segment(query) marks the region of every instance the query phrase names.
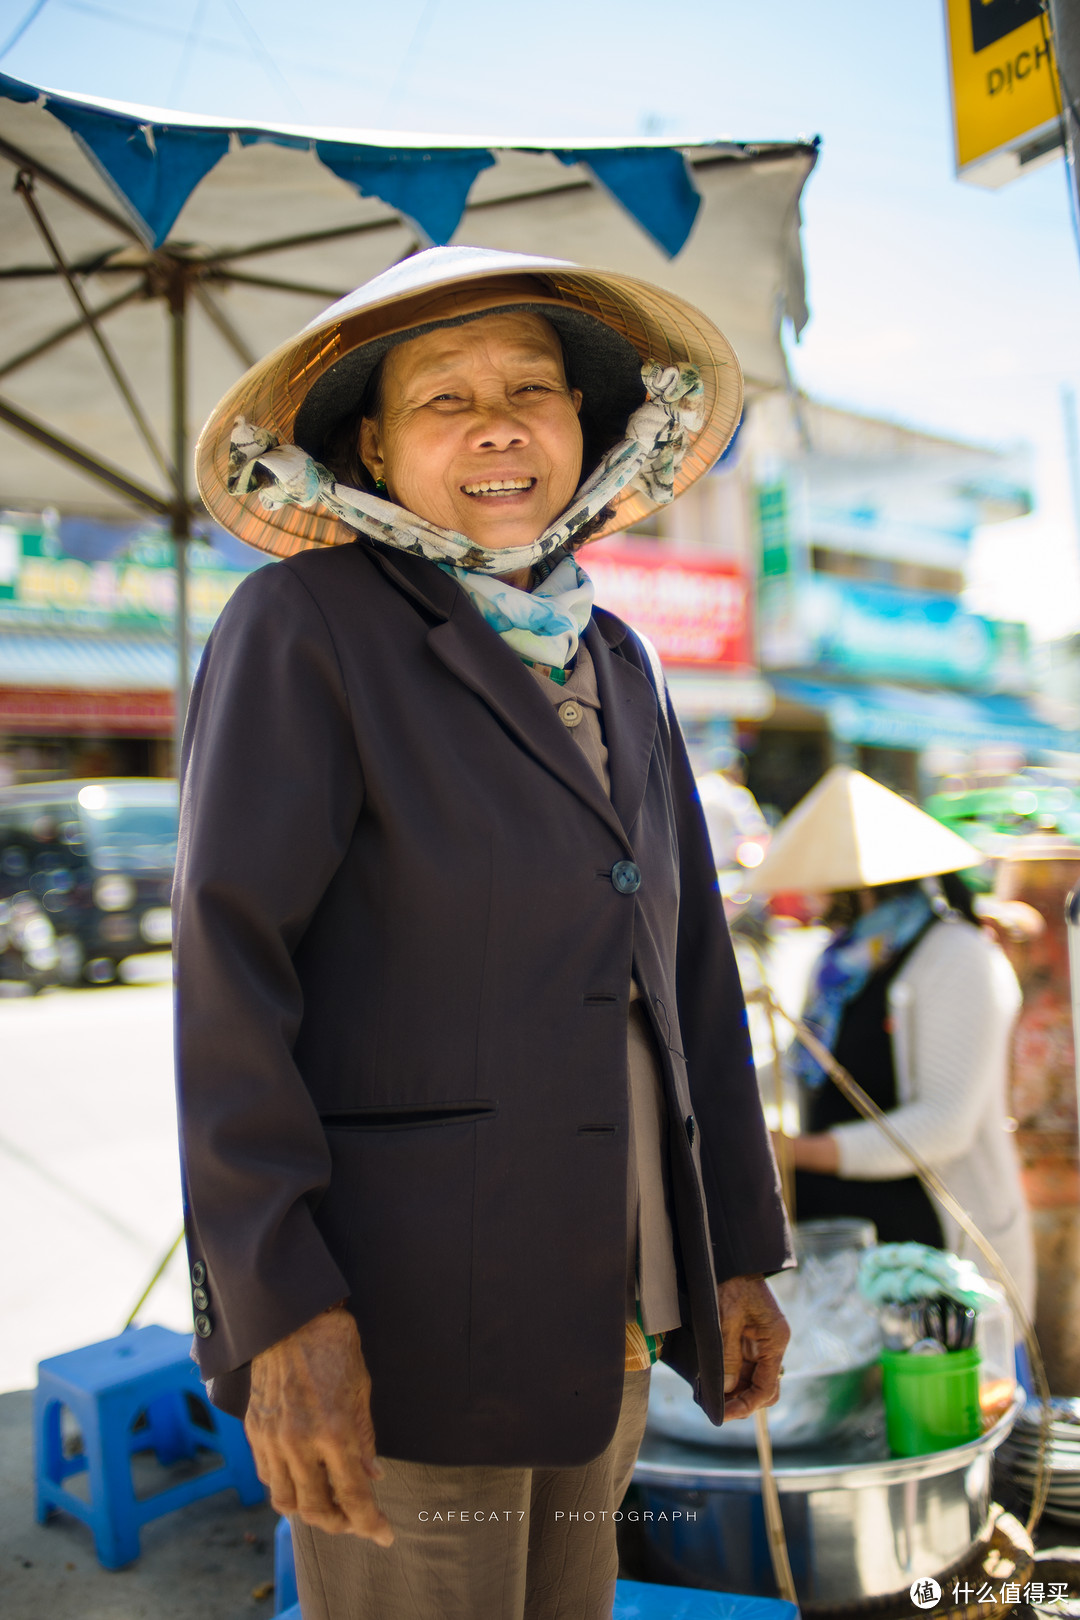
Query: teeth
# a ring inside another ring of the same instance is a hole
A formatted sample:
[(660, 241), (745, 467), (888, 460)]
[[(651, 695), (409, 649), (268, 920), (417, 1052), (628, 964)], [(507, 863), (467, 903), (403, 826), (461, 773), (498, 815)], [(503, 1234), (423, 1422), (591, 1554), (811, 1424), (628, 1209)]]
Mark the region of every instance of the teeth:
[(528, 489), (535, 481), (531, 478), (521, 478), (517, 479), (491, 480), (463, 485), (464, 492), (471, 495), (489, 494)]

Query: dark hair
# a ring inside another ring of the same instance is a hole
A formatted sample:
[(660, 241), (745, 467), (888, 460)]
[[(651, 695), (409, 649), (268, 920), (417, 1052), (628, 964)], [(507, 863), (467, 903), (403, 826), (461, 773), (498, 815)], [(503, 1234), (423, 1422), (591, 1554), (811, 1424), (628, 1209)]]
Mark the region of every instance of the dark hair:
[[(957, 873), (940, 874), (937, 880), (949, 908), (977, 928), (982, 927), (973, 907), (971, 892)], [(858, 891), (839, 891), (834, 894), (822, 920), (825, 925), (835, 931), (843, 931), (853, 926), (861, 911)], [(875, 886), (873, 891), (879, 903), (916, 892), (924, 881), (916, 878)]]
[(359, 441), (361, 425), (365, 419), (380, 419), (383, 407), (383, 383), (384, 355), (369, 374), (361, 397), (356, 407), (336, 423), (326, 436), (320, 460), (340, 484), (374, 493), (375, 481), (360, 456)]
[[(383, 407), (383, 375), (386, 356), (370, 372), (358, 404), (335, 424), (326, 436), (319, 459), (339, 483), (374, 493), (375, 480), (361, 459), (359, 448), (361, 424), (366, 419), (380, 419)], [(591, 405), (584, 389), (580, 417), (583, 443), (582, 462), (578, 484), (596, 467), (606, 453), (626, 435), (626, 419), (616, 421), (610, 406), (606, 411)], [(615, 510), (608, 506), (574, 537), (581, 543), (606, 524)], [(568, 386), (574, 387), (571, 361), (557, 332)]]
[(972, 892), (958, 872), (940, 874), (939, 881), (943, 894), (951, 909), (976, 928), (981, 928), (981, 922), (974, 909)]

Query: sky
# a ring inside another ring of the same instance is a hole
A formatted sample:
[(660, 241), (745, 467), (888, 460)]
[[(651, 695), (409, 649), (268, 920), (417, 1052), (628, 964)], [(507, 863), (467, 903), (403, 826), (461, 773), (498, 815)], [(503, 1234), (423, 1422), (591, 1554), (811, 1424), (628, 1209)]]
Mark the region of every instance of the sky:
[(0, 0), (0, 70), (52, 88), (235, 118), (539, 140), (574, 136), (770, 139), (821, 136), (821, 159), (804, 193), (804, 249), (812, 320), (789, 358), (797, 383), (817, 398), (984, 444), (1030, 447), (1035, 514), (979, 534), (972, 558), (972, 605), (1002, 617), (1025, 617), (1043, 637), (1080, 630), (1080, 544), (1066, 451), (1061, 392), (1080, 389), (1080, 261), (1064, 166), (1058, 160), (994, 193), (954, 178), (943, 0), (906, 0), (902, 7), (843, 0), (682, 0), (676, 8), (645, 0), (556, 0), (515, 8), (500, 0), (305, 0), (172, 0), (167, 9), (142, 0)]

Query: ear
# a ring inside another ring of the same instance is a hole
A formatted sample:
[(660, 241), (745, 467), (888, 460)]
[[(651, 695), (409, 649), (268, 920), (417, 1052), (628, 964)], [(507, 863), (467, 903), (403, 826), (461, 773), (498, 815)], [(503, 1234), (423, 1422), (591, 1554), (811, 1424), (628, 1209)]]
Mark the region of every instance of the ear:
[(376, 419), (365, 417), (361, 422), (358, 444), (360, 459), (374, 479), (382, 479), (385, 474), (378, 423)]
[(583, 399), (583, 395), (581, 390), (577, 388), (570, 389), (570, 396), (574, 406), (575, 411), (579, 416)]

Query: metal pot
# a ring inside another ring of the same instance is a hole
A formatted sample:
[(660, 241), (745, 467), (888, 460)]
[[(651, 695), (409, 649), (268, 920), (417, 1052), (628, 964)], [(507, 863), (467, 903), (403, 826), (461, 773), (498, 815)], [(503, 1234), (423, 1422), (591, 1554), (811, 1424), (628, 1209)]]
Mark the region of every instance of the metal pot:
[[(794, 1578), (802, 1608), (831, 1607), (904, 1593), (917, 1576), (940, 1576), (961, 1562), (989, 1533), (992, 1455), (1009, 1433), (1024, 1400), (1019, 1394), (1006, 1415), (982, 1438), (948, 1450), (914, 1458), (891, 1459), (881, 1437), (827, 1444), (776, 1459), (774, 1468)], [(763, 1596), (776, 1596), (760, 1493), (760, 1472), (756, 1455), (731, 1453), (718, 1458), (714, 1450), (670, 1440), (647, 1430), (623, 1514), (641, 1533), (639, 1560), (646, 1579)]]
[[(782, 1381), (780, 1399), (767, 1413), (773, 1448), (788, 1449), (832, 1441), (880, 1423), (880, 1365), (877, 1357), (861, 1366), (829, 1372), (787, 1372)], [(689, 1384), (660, 1361), (651, 1370), (648, 1426), (655, 1435), (723, 1451), (755, 1451), (755, 1432), (753, 1420), (737, 1420), (716, 1427), (694, 1401)]]

